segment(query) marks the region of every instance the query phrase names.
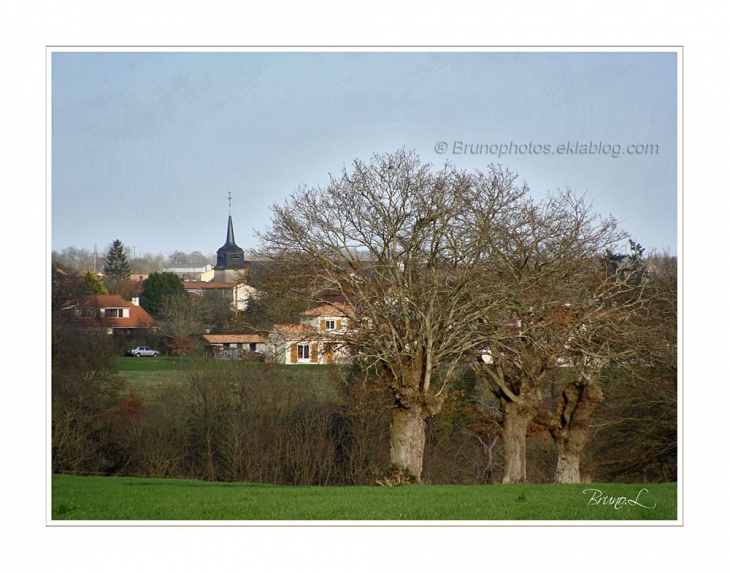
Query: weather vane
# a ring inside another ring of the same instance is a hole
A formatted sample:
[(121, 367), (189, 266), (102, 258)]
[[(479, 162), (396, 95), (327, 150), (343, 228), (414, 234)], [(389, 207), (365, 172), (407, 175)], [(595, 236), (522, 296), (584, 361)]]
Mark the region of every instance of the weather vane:
[(228, 192), (229, 210), (229, 216), (230, 216), (232, 212), (231, 209), (231, 192)]

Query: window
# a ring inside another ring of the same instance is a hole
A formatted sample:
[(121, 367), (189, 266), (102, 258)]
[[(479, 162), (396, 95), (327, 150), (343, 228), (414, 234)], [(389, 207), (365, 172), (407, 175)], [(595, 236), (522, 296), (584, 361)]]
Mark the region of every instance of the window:
[(325, 329), (328, 330), (334, 330), (336, 329), (336, 325), (335, 320), (325, 320)]
[(297, 356), (298, 360), (306, 359), (306, 360), (310, 359), (310, 346), (307, 344), (299, 344), (297, 347)]
[(107, 318), (117, 318), (121, 315), (120, 309), (112, 308), (108, 309), (105, 309), (104, 313), (104, 317)]

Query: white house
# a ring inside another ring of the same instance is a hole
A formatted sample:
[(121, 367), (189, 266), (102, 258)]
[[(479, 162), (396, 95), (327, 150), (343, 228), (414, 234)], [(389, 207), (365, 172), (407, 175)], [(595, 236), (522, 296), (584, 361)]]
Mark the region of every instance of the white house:
[(247, 308), (249, 298), (255, 295), (255, 289), (245, 284), (238, 283), (212, 282), (204, 282), (197, 281), (193, 282), (183, 282), (184, 289), (190, 294), (201, 296), (207, 291), (213, 291), (221, 293), (231, 304), (233, 308), (239, 311), (243, 311)]
[(325, 364), (346, 362), (350, 354), (344, 339), (348, 328), (348, 308), (339, 302), (320, 306), (300, 313), (300, 324), (275, 324), (268, 338), (268, 359), (283, 364)]

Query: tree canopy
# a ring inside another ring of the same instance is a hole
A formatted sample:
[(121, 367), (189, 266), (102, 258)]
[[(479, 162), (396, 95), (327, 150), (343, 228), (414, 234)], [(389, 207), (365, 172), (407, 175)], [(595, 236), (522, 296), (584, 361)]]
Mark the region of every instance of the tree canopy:
[(467, 172), (448, 164), (438, 171), (423, 163), (414, 152), (401, 151), (373, 156), (369, 164), (357, 159), (324, 187), (302, 187), (282, 205), (273, 206), (273, 223), (261, 237), (265, 256), (289, 264), (298, 285), (305, 276), (308, 288), (298, 287), (300, 294), (327, 302), (336, 297), (347, 310), (350, 328), (344, 336), (353, 354), (380, 375), (393, 400), (391, 424), (391, 461), (420, 478), (425, 442), (425, 419), (438, 414), (448, 393), (452, 373), (457, 366), (469, 361), (502, 404), (502, 431), (506, 458), (505, 481), (524, 480), (524, 436), (540, 405), (551, 372), (566, 362), (578, 368), (580, 382), (574, 388), (583, 397), (598, 365), (628, 353), (634, 321), (644, 307), (636, 257), (617, 258), (612, 262), (620, 272), (607, 272), (606, 252), (617, 252), (626, 237), (613, 218), (598, 216), (584, 199), (568, 190), (556, 193), (539, 202), (530, 197), (527, 185), (518, 183), (516, 174), (499, 166)]
[(170, 296), (187, 294), (181, 279), (176, 274), (169, 272), (164, 272), (160, 273), (154, 272), (143, 282), (143, 291), (140, 298), (140, 305), (155, 318), (159, 316), (165, 302)]
[(439, 172), (422, 163), (415, 153), (402, 150), (392, 154), (374, 155), (369, 165), (357, 159), (351, 171), (344, 169), (340, 177), (331, 177), (327, 187), (303, 187), (281, 206), (275, 206), (272, 226), (262, 237), (266, 256), (298, 266), (296, 275), (309, 277), (311, 293), (322, 293), (322, 303), (334, 293), (348, 307), (350, 328), (347, 341), (351, 349), (381, 374), (393, 397), (391, 430), (392, 462), (420, 477), (425, 439), (425, 419), (438, 413), (446, 396), (452, 368), (479, 349), (481, 342), (473, 336), (471, 324), (490, 308), (498, 309), (501, 302), (497, 291), (476, 293), (473, 286), (486, 284), (481, 280), (493, 230), (510, 222), (529, 189), (516, 183), (517, 175), (495, 166), (484, 172), (467, 173), (447, 164)]

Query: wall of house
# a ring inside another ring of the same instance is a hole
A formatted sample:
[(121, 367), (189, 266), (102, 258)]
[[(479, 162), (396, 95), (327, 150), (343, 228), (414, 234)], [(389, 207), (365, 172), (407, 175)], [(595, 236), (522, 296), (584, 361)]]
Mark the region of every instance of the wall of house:
[(211, 269), (204, 272), (200, 273), (198, 280), (202, 282), (209, 282), (213, 281), (215, 275), (215, 271), (211, 268)]
[(243, 271), (230, 269), (226, 269), (224, 270), (214, 270), (213, 279), (211, 279), (215, 282), (236, 283), (242, 282), (243, 276)]
[(335, 327), (334, 331), (341, 331), (347, 328), (346, 318), (338, 315), (317, 315), (313, 316), (303, 315), (300, 318), (300, 324), (305, 324), (311, 326), (317, 331), (326, 331), (326, 321), (332, 321), (335, 323)]
[(243, 284), (238, 284), (233, 290), (233, 305), (237, 310), (242, 311), (246, 310), (250, 298), (255, 295), (255, 289), (249, 285)]
[[(311, 341), (284, 340), (279, 335), (271, 335), (264, 350), (258, 350), (266, 356), (267, 361), (288, 365), (307, 364), (345, 363), (349, 358), (349, 354), (342, 344), (335, 342), (329, 343), (321, 340)], [(308, 359), (299, 359), (297, 345), (308, 343), (310, 348)]]
[(267, 343), (261, 351), (265, 356), (267, 361), (269, 362), (281, 364), (289, 364), (287, 354), (287, 342), (276, 332), (272, 332), (269, 336)]

